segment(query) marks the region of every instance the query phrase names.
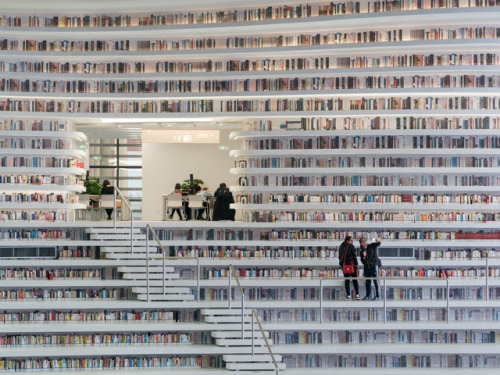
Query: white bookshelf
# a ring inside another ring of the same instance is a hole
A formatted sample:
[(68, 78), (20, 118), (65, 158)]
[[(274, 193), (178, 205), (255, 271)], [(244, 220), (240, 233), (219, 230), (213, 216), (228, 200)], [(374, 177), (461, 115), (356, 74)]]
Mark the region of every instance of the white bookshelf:
[[(81, 80), (94, 86), (108, 80), (116, 84), (123, 82), (189, 80), (194, 85), (208, 81), (300, 79), (361, 77), (433, 77), (437, 84), (431, 87), (331, 89), (314, 90), (193, 92), (105, 93), (93, 88), (86, 92), (67, 92), (59, 87), (45, 93), (39, 88), (28, 93), (15, 89), (0, 92), (0, 99), (22, 102), (24, 111), (8, 109), (0, 112), (0, 120), (20, 117), (28, 121), (54, 119), (82, 124), (95, 123), (106, 117), (120, 119), (209, 118), (222, 122), (283, 121), (318, 118), (338, 120), (337, 130), (311, 131), (286, 130), (260, 131), (237, 130), (231, 137), (243, 141), (280, 139), (285, 140), (337, 136), (430, 136), (437, 137), (500, 136), (499, 123), (489, 129), (391, 129), (395, 120), (410, 116), (432, 118), (500, 118), (499, 107), (460, 109), (361, 109), (286, 111), (226, 111), (220, 106), (238, 100), (264, 101), (310, 99), (341, 99), (345, 102), (364, 99), (485, 97), (496, 101), (500, 91), (497, 83), (489, 87), (440, 87), (439, 80), (449, 76), (485, 76), (497, 81), (500, 75), (498, 53), (500, 42), (497, 38), (422, 40), (410, 40), (410, 31), (436, 28), (455, 30), (465, 27), (498, 27), (499, 7), (468, 7), (466, 0), (459, 0), (461, 8), (408, 10), (366, 13), (367, 1), (361, 1), (362, 13), (246, 22), (116, 27), (28, 27), (26, 21), (33, 15), (25, 10), (11, 11), (13, 4), (1, 11), (23, 18), (22, 27), (0, 26), (5, 39), (18, 43), (17, 47), (0, 50), (0, 76), (7, 80), (49, 81), (55, 85)], [(242, 276), (242, 286), (261, 294), (263, 290), (319, 290), (321, 282), (329, 298), (276, 298), (246, 299), (245, 306), (257, 308), (260, 317), (283, 310), (299, 314), (324, 312), (324, 321), (293, 317), (294, 321), (263, 320), (265, 330), (282, 332), (349, 331), (361, 332), (408, 331), (417, 334), (430, 329), (444, 335), (450, 331), (495, 332), (498, 341), (497, 325), (499, 277), (493, 276), (467, 276), (436, 280), (427, 278), (386, 279), (385, 288), (436, 290), (440, 288), (464, 289), (463, 298), (392, 299), (385, 301), (344, 301), (343, 280), (312, 277), (280, 277)], [(346, 232), (394, 235), (398, 232), (441, 233), (496, 233), (499, 224), (492, 220), (484, 222), (403, 221), (341, 222), (149, 222), (163, 236), (161, 242), (171, 253), (226, 250), (254, 251), (254, 256), (199, 257), (201, 274), (227, 269), (231, 263), (239, 270), (324, 271), (340, 273), (335, 252)], [(151, 302), (129, 299), (92, 299), (2, 300), (3, 312), (32, 312), (175, 311), (186, 315), (178, 322), (139, 321), (75, 322), (46, 321), (42, 323), (0, 322), (0, 338), (9, 335), (114, 334), (124, 332), (209, 333), (220, 328), (188, 316), (206, 308), (227, 308), (228, 302), (216, 294), (228, 288), (227, 276), (202, 277), (199, 283), (193, 275), (198, 263), (191, 259), (179, 259), (168, 264), (183, 276), (178, 280), (169, 280), (169, 287), (187, 287), (196, 292), (198, 284), (207, 297), (214, 291), (214, 299), (181, 302)], [(1, 259), (1, 270), (67, 270), (107, 268), (124, 274), (123, 278), (100, 280), (87, 278), (0, 280), (0, 290), (53, 289), (80, 289), (145, 288), (145, 278), (132, 278), (145, 263), (142, 248), (133, 257), (114, 260), (103, 255), (116, 245), (116, 240), (91, 238), (84, 228), (109, 228), (109, 223), (36, 221), (3, 221), (0, 233), (20, 233), (24, 230), (68, 230), (73, 237), (55, 240), (2, 238), (2, 248), (51, 247), (61, 250), (101, 248), (101, 258)], [(499, 261), (484, 256), (498, 253), (498, 239), (382, 239), (382, 247), (391, 250), (410, 248), (422, 258), (383, 258), (383, 271), (451, 270), (459, 272), (498, 272)], [(370, 365), (378, 354), (387, 359), (387, 374), (395, 356), (443, 356), (439, 373), (451, 373), (446, 356), (460, 355), (500, 361), (496, 345), (481, 343), (447, 345), (415, 342), (404, 345), (376, 343), (348, 344), (274, 344), (275, 353), (285, 356), (291, 373), (304, 373), (304, 368), (294, 369), (305, 355), (331, 358), (335, 355), (369, 356)], [(129, 345), (43, 345), (1, 348), (2, 357), (28, 364), (34, 358), (48, 360), (121, 356), (126, 358), (211, 356), (220, 359), (229, 349), (212, 345), (184, 344), (137, 344)], [(497, 194), (499, 184), (472, 183), (466, 186), (346, 186), (264, 186), (258, 183), (254, 186), (232, 186), (234, 195), (286, 193), (295, 194), (389, 193), (396, 194)], [(232, 168), (234, 175), (250, 177), (370, 175), (411, 176), (496, 177), (498, 168)], [(428, 149), (358, 149), (258, 150), (242, 148), (231, 152), (232, 157), (244, 160), (272, 157), (416, 156), (479, 156), (499, 160), (500, 148)], [(465, 212), (494, 213), (500, 211), (499, 204), (314, 204), (252, 204), (234, 203), (233, 208), (246, 212), (263, 210), (281, 212), (380, 210), (384, 212)], [(387, 31), (401, 28), (404, 40), (361, 43), (301, 45), (225, 48), (234, 37), (248, 38), (326, 34), (336, 32)], [(86, 172), (84, 168), (1, 167), (0, 174), (48, 175), (64, 179), (62, 184), (0, 183), (0, 192), (49, 194), (53, 192), (71, 195), (84, 190), (73, 178)], [(331, 59), (329, 68), (313, 66), (312, 58), (307, 57), (310, 67), (284, 70), (166, 72), (154, 65), (169, 62), (181, 64), (213, 62), (222, 66), (229, 61), (259, 63), (265, 59), (297, 60), (306, 56)], [(341, 59), (366, 57), (371, 60), (401, 55), (466, 55), (487, 53), (494, 55), (494, 63), (420, 66), (343, 67)], [(23, 40), (88, 42), (98, 39), (106, 42), (129, 41), (130, 50), (84, 51), (22, 51)], [(126, 63), (130, 73), (101, 73), (82, 70), (70, 73), (6, 69), (7, 64), (22, 62), (76, 65)], [(156, 105), (170, 101), (213, 100), (214, 110), (204, 112), (162, 111), (126, 113), (117, 107), (125, 102)], [(217, 48), (173, 50), (137, 50), (137, 42), (215, 38)], [(0, 138), (49, 138), (85, 143), (86, 137), (72, 128), (61, 131), (0, 130)], [(49, 156), (82, 160), (86, 153), (80, 149), (57, 150), (1, 149), (0, 156)], [(0, 203), (0, 210), (54, 210), (72, 211), (84, 205), (68, 203)], [(382, 130), (345, 129), (341, 123), (347, 117), (370, 119), (381, 116), (389, 125)], [(330, 240), (261, 239), (260, 235), (323, 232), (335, 233)], [(159, 13), (148, 1), (134, 8), (101, 13), (108, 15), (130, 14), (133, 20)], [(105, 3), (80, 11), (65, 3), (58, 15), (86, 16), (100, 15)], [(248, 8), (255, 4), (225, 4), (205, 4), (196, 12)], [(394, 312), (398, 316), (408, 311), (426, 314), (424, 320), (384, 320)], [(55, 111), (25, 111), (38, 100), (55, 103)], [(242, 231), (230, 239), (208, 239), (211, 231)], [(102, 106), (93, 113), (70, 106), (71, 101)], [(349, 368), (351, 374), (379, 372), (374, 365), (368, 368)], [(211, 373), (220, 369), (184, 368), (192, 374)], [(326, 372), (327, 368), (307, 368), (312, 375)], [(361, 314), (359, 320), (344, 317), (349, 311)], [(157, 277), (150, 284), (156, 290), (163, 286)], [(47, 7), (38, 17), (52, 17), (52, 11)], [(134, 223), (144, 235), (147, 222)], [(145, 69), (137, 73), (132, 66), (142, 62)], [(240, 304), (238, 292), (233, 284), (236, 308)], [(482, 293), (483, 298), (469, 298), (467, 293)], [(113, 110), (103, 110), (103, 103), (115, 104)], [(161, 260), (153, 260), (150, 266), (156, 271)], [(313, 8), (330, 4), (313, 0)], [(331, 365), (327, 370), (343, 372), (348, 371)], [(287, 4), (272, 0), (265, 7)], [(406, 368), (397, 370), (411, 375), (414, 369)], [(248, 353), (248, 348), (237, 348), (233, 352)], [(144, 249), (144, 239), (134, 241)], [(230, 324), (229, 329), (238, 330), (240, 325)], [(326, 317), (338, 314), (338, 321)]]

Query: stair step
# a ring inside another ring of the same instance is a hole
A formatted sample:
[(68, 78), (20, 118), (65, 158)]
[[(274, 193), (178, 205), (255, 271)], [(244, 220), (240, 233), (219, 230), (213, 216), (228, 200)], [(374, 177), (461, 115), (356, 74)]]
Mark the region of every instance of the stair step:
[[(85, 232), (89, 234), (111, 234), (128, 233), (130, 236), (130, 228), (105, 228), (107, 227), (101, 228), (97, 227), (95, 228), (87, 228), (86, 227)], [(134, 228), (134, 234), (140, 234), (142, 229), (138, 228)]]
[[(168, 287), (168, 285), (165, 289), (165, 293), (168, 294), (191, 294), (191, 290), (190, 288), (178, 287)], [(150, 294), (162, 294), (163, 292), (163, 287), (152, 287), (150, 286), (149, 290)], [(132, 287), (132, 292), (139, 294), (143, 294), (147, 293), (147, 288), (145, 287)]]
[[(131, 253), (131, 249), (130, 246), (123, 246), (122, 244), (122, 246), (114, 248), (106, 247), (101, 248), (104, 252), (109, 253)], [(144, 246), (134, 246), (134, 253), (141, 254), (144, 258), (146, 254), (146, 247)], [(150, 247), (149, 251), (149, 255), (152, 256), (158, 256), (162, 255), (158, 252), (158, 247)]]
[[(249, 348), (252, 344), (252, 340), (250, 338), (248, 339), (216, 339), (215, 341), (216, 345), (221, 346), (249, 346)], [(254, 341), (254, 345), (257, 346), (265, 346), (266, 344), (264, 339), (255, 339)], [(269, 341), (269, 345), (272, 345), (272, 341), (270, 339)]]
[[(241, 338), (242, 334), (241, 330), (237, 331), (212, 331), (211, 333), (211, 337), (216, 338)], [(261, 339), (263, 337), (262, 333), (254, 327), (254, 337), (257, 338)], [(251, 338), (252, 334), (251, 335), (251, 330), (246, 329), (243, 336), (245, 338)], [(264, 331), (265, 335), (269, 338), (270, 336), (269, 332)]]
[[(131, 273), (126, 273), (124, 274), (123, 275), (123, 279), (132, 280), (144, 280), (148, 279), (146, 274), (135, 273), (129, 274)], [(180, 278), (179, 274), (173, 273), (166, 273), (165, 276), (165, 280), (176, 280), (180, 279)], [(149, 280), (163, 280), (163, 274), (150, 274), (149, 276)]]
[[(227, 362), (248, 362), (246, 363), (255, 362), (272, 362), (272, 358), (270, 354), (257, 354), (253, 355), (239, 354), (230, 354), (228, 355), (223, 355), (223, 360)], [(282, 362), (282, 356), (274, 354), (275, 362)]]
[[(207, 323), (241, 323), (242, 320), (240, 315), (238, 318), (237, 316), (224, 316), (226, 317), (218, 316), (205, 316), (204, 321)], [(251, 318), (247, 316), (244, 321), (247, 323), (251, 323)]]
[(133, 259), (136, 260), (141, 260), (145, 261), (145, 254), (143, 253), (127, 253), (123, 252), (125, 253), (105, 253), (105, 255), (106, 259), (125, 260)]
[[(93, 240), (130, 240), (131, 238), (130, 234), (90, 234), (90, 239)], [(136, 240), (141, 240), (145, 241), (146, 239), (146, 235), (142, 234), (134, 234), (133, 238), (134, 242)]]
[[(273, 363), (228, 363), (230, 362), (226, 363), (226, 368), (227, 370), (236, 371), (246, 371), (244, 370), (252, 371), (275, 370), (275, 367)], [(286, 365), (283, 363), (278, 363), (278, 367), (281, 371), (286, 369)]]
[[(150, 294), (150, 300), (153, 301), (194, 301), (194, 296), (191, 294), (165, 294), (167, 295), (159, 294)], [(145, 294), (141, 294), (137, 295), (138, 300), (142, 301), (146, 301), (147, 299), (147, 295)]]
[[(241, 316), (241, 308), (235, 307), (236, 308), (228, 309), (201, 309), (200, 311), (202, 315), (210, 316), (214, 316), (218, 315), (223, 316), (229, 316), (234, 315)], [(252, 310), (250, 309), (244, 309), (244, 314), (246, 315), (250, 315), (252, 314)]]
[[(118, 267), (118, 272), (129, 273), (145, 273), (147, 268), (144, 264), (144, 266), (126, 266)], [(150, 263), (149, 268), (149, 272), (152, 273), (164, 273), (162, 272), (170, 273), (175, 272), (175, 268), (173, 267), (166, 266), (164, 270), (162, 266), (152, 265)]]

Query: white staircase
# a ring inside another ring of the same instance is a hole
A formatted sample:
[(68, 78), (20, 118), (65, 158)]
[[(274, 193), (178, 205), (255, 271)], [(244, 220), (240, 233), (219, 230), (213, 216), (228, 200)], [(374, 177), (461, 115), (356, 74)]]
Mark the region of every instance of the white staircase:
[[(215, 340), (215, 345), (227, 348), (227, 354), (223, 355), (223, 359), (226, 364), (226, 369), (236, 371), (275, 371), (275, 366), (267, 348), (263, 337), (255, 321), (252, 341), (252, 310), (244, 310), (244, 332), (241, 330), (234, 330), (236, 323), (242, 324), (241, 308), (234, 309), (202, 309), (201, 313), (206, 323), (213, 323), (214, 325), (211, 335)], [(286, 366), (282, 361), (282, 356), (278, 355), (274, 355), (275, 359), (278, 363), (279, 370), (285, 370)], [(273, 341), (269, 338), (269, 332), (264, 332), (271, 346)], [(254, 346), (254, 353), (252, 356), (252, 342)]]
[[(116, 269), (122, 274), (124, 279), (137, 281), (137, 286), (132, 288), (132, 291), (136, 296), (138, 300), (147, 301), (147, 293), (146, 280), (147, 276), (146, 257), (146, 235), (141, 233), (140, 228), (134, 228), (133, 245), (133, 253), (131, 247), (131, 241), (130, 228), (87, 228), (86, 231), (89, 235), (91, 240), (96, 241), (102, 241), (101, 251), (107, 259), (124, 260), (131, 260), (144, 261), (132, 266), (121, 266)], [(169, 282), (180, 279), (179, 274), (175, 272), (174, 267), (163, 267), (163, 260), (159, 259), (150, 259), (149, 264), (149, 301), (194, 301), (194, 296), (189, 288), (175, 287), (169, 286)], [(159, 248), (154, 241), (150, 240), (148, 247), (149, 256), (162, 256), (159, 252)]]

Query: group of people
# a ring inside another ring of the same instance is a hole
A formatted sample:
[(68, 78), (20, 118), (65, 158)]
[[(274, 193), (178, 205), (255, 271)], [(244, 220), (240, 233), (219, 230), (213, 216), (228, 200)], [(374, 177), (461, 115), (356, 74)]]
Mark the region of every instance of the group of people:
[[(227, 187), (225, 183), (221, 183), (213, 195), (215, 201), (211, 219), (215, 221), (224, 220), (230, 220), (234, 221), (235, 217), (235, 210), (230, 208), (230, 204), (235, 202), (231, 191)], [(183, 206), (185, 213), (185, 220), (191, 220), (192, 216), (194, 216), (196, 220), (205, 220), (210, 219), (204, 216), (204, 214), (209, 212), (208, 208), (209, 200), (212, 196), (208, 188), (204, 187), (200, 184), (194, 186), (194, 195), (203, 196), (203, 208), (197, 209), (193, 209), (189, 207), (189, 200), (183, 201)], [(188, 196), (189, 192), (185, 190), (182, 190), (181, 184), (177, 183), (169, 195), (179, 195)], [(180, 220), (184, 220), (182, 216), (180, 208), (174, 208), (168, 217), (172, 220), (176, 212)]]
[[(378, 281), (375, 279), (373, 280), (375, 288), (375, 296), (371, 298), (371, 286), (372, 278), (376, 278), (378, 275), (377, 267), (381, 267), (381, 262), (378, 257), (377, 250), (381, 243), (381, 239), (377, 238), (373, 243), (367, 244), (366, 238), (359, 238), (360, 247), (359, 252), (364, 269), (364, 277), (367, 278), (365, 282), (366, 291), (366, 295), (362, 300), (379, 300), (380, 298)], [(353, 237), (347, 236), (339, 247), (339, 264), (343, 271), (345, 281), (346, 299), (352, 301), (350, 285), (350, 280), (352, 279), (355, 292), (355, 299), (360, 301), (359, 286), (357, 279), (359, 272), (356, 250), (353, 244)]]

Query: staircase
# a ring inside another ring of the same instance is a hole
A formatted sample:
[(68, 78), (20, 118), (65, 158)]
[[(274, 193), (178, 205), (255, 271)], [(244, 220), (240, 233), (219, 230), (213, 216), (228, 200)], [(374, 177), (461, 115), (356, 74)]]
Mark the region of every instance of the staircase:
[[(252, 329), (251, 325), (252, 317), (252, 310), (244, 310), (244, 324), (245, 330), (242, 334), (241, 326), (242, 322), (241, 309), (202, 309), (201, 313), (206, 323), (213, 323), (215, 327), (212, 331), (211, 335), (215, 340), (216, 346), (226, 347), (228, 354), (223, 355), (223, 359), (226, 364), (226, 369), (234, 371), (275, 371), (275, 367), (264, 340), (256, 322), (254, 324), (253, 342), (254, 344), (254, 355), (252, 355)], [(285, 370), (286, 366), (282, 362), (282, 356), (278, 355), (274, 355), (275, 359), (278, 363), (279, 370)], [(264, 332), (271, 346), (273, 341), (269, 338), (269, 332)], [(241, 329), (235, 330), (236, 325)]]
[[(113, 259), (119, 261), (132, 261), (127, 263), (132, 264), (117, 267), (117, 271), (122, 274), (123, 279), (134, 280), (138, 283), (131, 289), (136, 296), (138, 300), (147, 301), (147, 295), (146, 280), (147, 276), (146, 257), (146, 235), (141, 233), (140, 228), (134, 228), (133, 247), (133, 254), (131, 248), (131, 241), (130, 228), (87, 228), (85, 232), (89, 234), (91, 240), (96, 241), (102, 241), (101, 251), (107, 259)], [(174, 267), (167, 267), (163, 268), (163, 259), (151, 259), (149, 262), (149, 301), (176, 301), (180, 302), (185, 301), (194, 301), (194, 296), (189, 287), (176, 287), (168, 286), (171, 281), (180, 279), (179, 274), (175, 272)], [(149, 256), (161, 256), (159, 248), (154, 241), (149, 240)], [(165, 278), (165, 290), (163, 287), (163, 278)]]

